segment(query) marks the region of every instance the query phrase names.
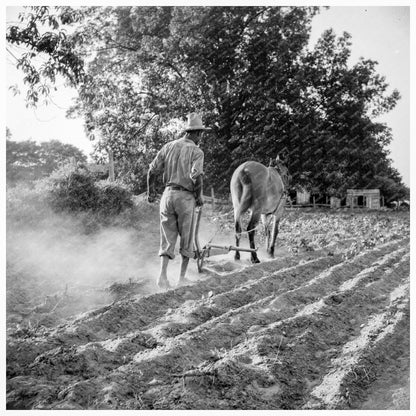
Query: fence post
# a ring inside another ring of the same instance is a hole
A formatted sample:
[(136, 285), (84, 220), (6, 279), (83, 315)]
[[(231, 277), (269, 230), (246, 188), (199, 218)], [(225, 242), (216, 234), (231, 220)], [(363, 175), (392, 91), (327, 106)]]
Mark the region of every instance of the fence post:
[(211, 191), (212, 203), (212, 210), (216, 209), (215, 208), (215, 198), (214, 189), (215, 188), (211, 187)]
[(114, 157), (112, 149), (110, 149), (108, 150), (109, 162), (109, 179), (112, 183), (115, 179), (114, 166)]

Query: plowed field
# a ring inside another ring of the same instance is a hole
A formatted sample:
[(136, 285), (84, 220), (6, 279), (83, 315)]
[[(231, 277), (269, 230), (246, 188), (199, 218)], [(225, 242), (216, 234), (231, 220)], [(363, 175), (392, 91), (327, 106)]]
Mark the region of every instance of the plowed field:
[[(7, 408), (12, 409), (409, 409), (409, 278), (410, 246), (408, 213), (388, 212), (325, 213), (296, 211), (288, 213), (282, 224), (276, 259), (249, 266), (247, 258), (235, 264), (232, 254), (208, 258), (206, 274), (198, 276), (192, 271), (193, 284), (164, 292), (140, 289), (130, 296), (114, 298), (106, 304), (48, 325), (47, 320), (33, 328), (22, 322), (18, 326), (9, 326), (7, 342)], [(224, 226), (218, 236), (232, 242), (232, 233)], [(157, 228), (151, 238), (157, 252)], [(56, 304), (48, 316), (59, 312), (60, 306)], [(206, 225), (213, 227), (219, 217)]]

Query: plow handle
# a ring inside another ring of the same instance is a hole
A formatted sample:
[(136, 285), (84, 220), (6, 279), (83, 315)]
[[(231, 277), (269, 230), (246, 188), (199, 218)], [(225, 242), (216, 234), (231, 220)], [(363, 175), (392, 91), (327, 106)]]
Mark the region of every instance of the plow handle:
[(196, 256), (198, 272), (201, 273), (204, 259), (205, 251), (203, 248), (202, 251), (200, 246), (199, 239), (199, 227), (202, 214), (202, 207), (197, 207), (196, 210), (196, 220), (194, 225), (193, 236), (194, 248)]

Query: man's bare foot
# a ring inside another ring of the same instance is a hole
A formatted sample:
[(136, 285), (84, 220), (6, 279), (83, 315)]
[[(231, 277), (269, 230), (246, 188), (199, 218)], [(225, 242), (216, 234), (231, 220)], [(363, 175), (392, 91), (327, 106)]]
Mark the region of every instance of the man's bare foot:
[(171, 287), (168, 280), (167, 279), (163, 279), (159, 278), (159, 280), (157, 282), (157, 286), (162, 289), (169, 290)]

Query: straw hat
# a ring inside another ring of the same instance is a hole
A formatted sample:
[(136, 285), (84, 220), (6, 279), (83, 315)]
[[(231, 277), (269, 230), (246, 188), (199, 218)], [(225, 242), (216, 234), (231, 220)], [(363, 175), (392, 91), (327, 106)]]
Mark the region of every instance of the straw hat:
[(208, 130), (211, 130), (211, 128), (206, 128), (208, 127), (203, 126), (201, 116), (196, 113), (189, 113), (187, 117), (187, 123), (184, 129), (186, 131)]

